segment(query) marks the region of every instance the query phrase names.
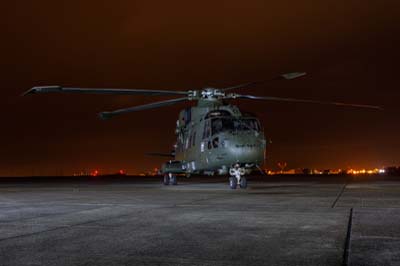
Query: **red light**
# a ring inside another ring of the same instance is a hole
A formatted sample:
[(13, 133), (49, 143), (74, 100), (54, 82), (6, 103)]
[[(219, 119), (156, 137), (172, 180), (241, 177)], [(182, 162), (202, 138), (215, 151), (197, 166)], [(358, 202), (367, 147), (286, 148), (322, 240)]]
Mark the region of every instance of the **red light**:
[(96, 170), (92, 172), (91, 175), (94, 176), (98, 176), (99, 172), (100, 171)]
[(124, 175), (125, 174), (124, 170), (120, 169), (122, 170), (119, 170), (119, 173), (120, 175)]

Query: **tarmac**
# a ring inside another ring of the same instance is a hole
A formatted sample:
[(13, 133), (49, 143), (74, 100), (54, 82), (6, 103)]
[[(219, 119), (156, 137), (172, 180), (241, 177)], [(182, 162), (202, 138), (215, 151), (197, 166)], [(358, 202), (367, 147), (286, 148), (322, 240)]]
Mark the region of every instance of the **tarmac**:
[(400, 265), (400, 178), (362, 178), (350, 180), (346, 178), (277, 178), (270, 179), (261, 177), (250, 179), (248, 189), (230, 190), (226, 178), (205, 179), (197, 178), (192, 179), (180, 178), (178, 186), (163, 186), (158, 179), (142, 177), (124, 179), (55, 181), (0, 181), (0, 266), (46, 265), (51, 266), (62, 265), (272, 265)]

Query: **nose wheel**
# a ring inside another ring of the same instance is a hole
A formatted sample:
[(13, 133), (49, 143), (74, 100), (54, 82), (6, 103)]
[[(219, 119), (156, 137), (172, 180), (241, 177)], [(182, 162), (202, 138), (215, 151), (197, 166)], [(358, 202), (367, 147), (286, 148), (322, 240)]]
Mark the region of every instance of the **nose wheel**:
[(241, 177), (241, 178), (239, 183), (241, 188), (246, 189), (247, 187), (247, 179), (245, 177)]
[(164, 174), (163, 183), (165, 185), (177, 185), (177, 179), (176, 175), (174, 175), (171, 173), (166, 173), (168, 174)]
[(244, 176), (245, 172), (245, 168), (241, 168), (236, 165), (236, 166), (231, 168), (229, 172), (231, 176), (230, 175), (229, 181), (229, 185), (231, 189), (236, 189), (238, 184), (241, 187), (239, 188), (246, 189), (247, 187), (247, 180)]
[(230, 177), (229, 180), (229, 185), (231, 189), (236, 189), (237, 187), (238, 182), (237, 181), (236, 177)]

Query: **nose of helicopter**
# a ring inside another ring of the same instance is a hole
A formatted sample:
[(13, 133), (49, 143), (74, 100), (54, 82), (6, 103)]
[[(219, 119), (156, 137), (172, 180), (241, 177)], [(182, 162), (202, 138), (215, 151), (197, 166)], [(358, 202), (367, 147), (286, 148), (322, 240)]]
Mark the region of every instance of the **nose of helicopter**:
[(253, 132), (248, 132), (250, 133), (245, 133), (232, 135), (228, 137), (224, 140), (224, 144), (228, 152), (230, 157), (236, 162), (245, 163), (255, 163), (259, 164), (263, 162), (264, 158), (264, 152), (266, 145), (265, 138), (262, 136), (253, 134)]

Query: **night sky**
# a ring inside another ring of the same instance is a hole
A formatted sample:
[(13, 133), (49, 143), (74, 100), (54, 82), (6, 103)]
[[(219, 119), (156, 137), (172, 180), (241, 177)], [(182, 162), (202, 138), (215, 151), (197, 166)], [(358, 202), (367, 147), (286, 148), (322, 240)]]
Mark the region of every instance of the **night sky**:
[(169, 97), (47, 94), (20, 97), (21, 93), (36, 85), (61, 85), (65, 86), (187, 90), (209, 86), (222, 87), (270, 78), (282, 73), (294, 71), (307, 71), (308, 77), (290, 81), (276, 81), (251, 88), (241, 89), (238, 93), (381, 105), (386, 109), (381, 111), (314, 105), (243, 100), (235, 101), (242, 109), (257, 113), (272, 143), (268, 150), (267, 168), (275, 168), (278, 161), (286, 161), (289, 168), (303, 167), (316, 168), (364, 168), (400, 165), (400, 130), (399, 115), (400, 83), (399, 76), (400, 54), (400, 1), (281, 1), (91, 1), (31, 1), (13, 0), (1, 4), (0, 13), (1, 122), (0, 141), (0, 175), (37, 175), (70, 174), (84, 170), (98, 169), (103, 172), (114, 172), (124, 168), (130, 173), (145, 171), (160, 166), (164, 159), (144, 156), (146, 152), (169, 152), (175, 140), (174, 129), (178, 113), (186, 104), (123, 115), (104, 122), (97, 118), (98, 112), (161, 100)]

